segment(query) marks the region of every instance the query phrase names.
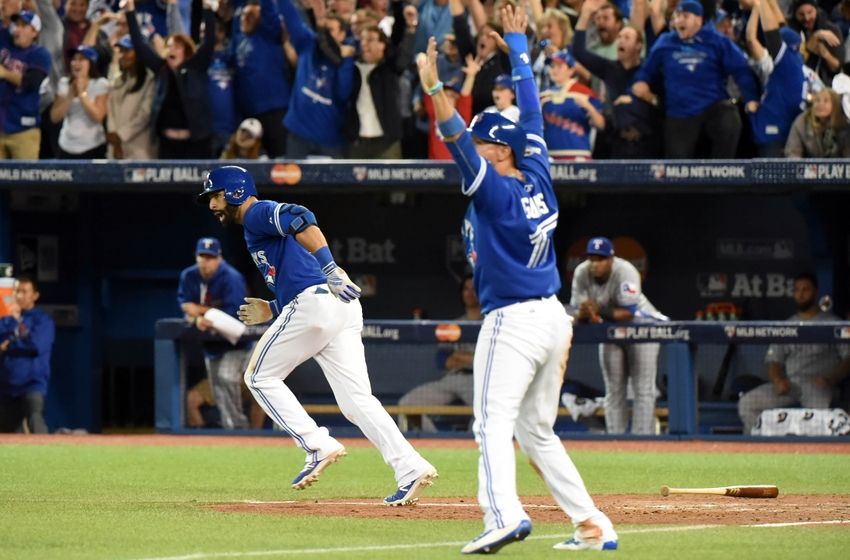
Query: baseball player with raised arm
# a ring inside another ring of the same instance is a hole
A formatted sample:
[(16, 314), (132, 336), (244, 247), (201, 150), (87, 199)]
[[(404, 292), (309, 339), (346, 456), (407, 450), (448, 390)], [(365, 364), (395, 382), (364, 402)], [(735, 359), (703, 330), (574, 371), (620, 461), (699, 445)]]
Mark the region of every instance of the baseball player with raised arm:
[(304, 467), (292, 482), (293, 489), (303, 489), (314, 483), (325, 469), (345, 454), (344, 446), (310, 417), (284, 381), (297, 365), (313, 357), (323, 370), (342, 412), (378, 449), (395, 474), (398, 489), (383, 501), (388, 506), (415, 504), (421, 491), (437, 477), (437, 470), (418, 453), (402, 435), (394, 421), (372, 394), (361, 336), (363, 322), (359, 288), (335, 262), (313, 213), (303, 206), (258, 199), (253, 177), (239, 166), (223, 166), (210, 172), (197, 201), (205, 203), (222, 224), (242, 224), (248, 250), (275, 298), (270, 301), (248, 297), (237, 314), (248, 325), (262, 324), (274, 320), (256, 345), (245, 374), (245, 382), (260, 406), (307, 454)]
[[(570, 307), (576, 310), (576, 319), (596, 323), (607, 322), (626, 322), (646, 320), (666, 320), (642, 293), (640, 273), (630, 262), (615, 256), (613, 243), (605, 237), (594, 237), (587, 242), (586, 253), (587, 259), (576, 268), (573, 279)], [(621, 434), (626, 431), (628, 420), (626, 401), (628, 380), (631, 379), (634, 397), (631, 431), (635, 434), (654, 434), (657, 366), (660, 349), (660, 343), (623, 344), (602, 343), (599, 347), (599, 360), (606, 388), (605, 407), (606, 431), (610, 434)]]
[(554, 546), (558, 550), (616, 550), (618, 539), (610, 520), (593, 503), (576, 468), (553, 429), (561, 386), (572, 336), (571, 321), (555, 295), (561, 287), (552, 239), (559, 214), (550, 173), (547, 148), (542, 136), (543, 124), (537, 90), (529, 62), (525, 32), (528, 15), (507, 5), (500, 12), (510, 59), (521, 120), (518, 125), (496, 113), (481, 113), (474, 118), (468, 130), (445, 96), (438, 76), (436, 39), (430, 38), (426, 54), (416, 56), (422, 87), (432, 98), (438, 125), (463, 178), (462, 193), (471, 199), (462, 230), (477, 292), (485, 315), (476, 346), (473, 367), (474, 389), (474, 433), (480, 450), (478, 501), (484, 513), (485, 531), (462, 548), (462, 553), (493, 553), (512, 542), (526, 539), (533, 527), (517, 495), (513, 436), (540, 472), (555, 499), (576, 527), (573, 537)]

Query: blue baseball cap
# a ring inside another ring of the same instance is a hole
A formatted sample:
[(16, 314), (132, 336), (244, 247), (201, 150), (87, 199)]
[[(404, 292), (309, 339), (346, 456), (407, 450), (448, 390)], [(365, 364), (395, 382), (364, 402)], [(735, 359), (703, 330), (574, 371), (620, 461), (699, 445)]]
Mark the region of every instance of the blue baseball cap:
[(604, 257), (613, 257), (615, 253), (613, 243), (607, 237), (594, 237), (588, 241), (585, 253), (587, 255), (596, 255)]
[(96, 64), (99, 58), (96, 49), (90, 46), (83, 45), (79, 45), (77, 48), (68, 50), (68, 55), (71, 57), (78, 53), (82, 55), (89, 60), (92, 64)]
[(11, 21), (16, 22), (22, 21), (24, 23), (30, 25), (38, 32), (40, 32), (42, 28), (42, 24), (41, 19), (38, 14), (28, 10), (23, 10), (11, 17)]
[(695, 0), (685, 0), (676, 7), (675, 11), (680, 12), (686, 12), (702, 17), (704, 13), (703, 7), (701, 3)]
[(124, 35), (117, 41), (116, 45), (121, 48), (132, 50), (135, 49), (131, 39), (130, 35)]
[(798, 50), (801, 44), (802, 40), (800, 33), (793, 30), (786, 26), (782, 26), (779, 30), (782, 41), (790, 48), (794, 50)]
[(222, 253), (220, 241), (216, 238), (210, 237), (204, 237), (197, 241), (195, 254), (200, 255), (221, 256)]
[(552, 55), (550, 60), (554, 62), (555, 60), (562, 62), (566, 64), (571, 68), (575, 67), (576, 61), (575, 59), (568, 50), (561, 50)]
[(513, 82), (510, 74), (499, 74), (494, 80), (493, 84), (493, 88), (501, 87), (508, 89), (513, 89)]

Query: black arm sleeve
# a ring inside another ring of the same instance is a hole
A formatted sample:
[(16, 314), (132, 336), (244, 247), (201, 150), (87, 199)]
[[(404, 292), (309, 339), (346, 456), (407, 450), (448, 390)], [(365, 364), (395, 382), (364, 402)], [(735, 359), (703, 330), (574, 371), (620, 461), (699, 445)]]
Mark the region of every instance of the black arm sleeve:
[(466, 13), (453, 17), (453, 30), (455, 35), (457, 47), (459, 51), (461, 61), (465, 60), (466, 55), (471, 54), (475, 55), (475, 46), (470, 32)]
[(775, 60), (782, 46), (782, 40), (778, 29), (768, 31), (764, 31), (765, 46), (771, 58)]
[(135, 11), (127, 11), (126, 17), (129, 33), (137, 56), (144, 66), (150, 69), (155, 73), (158, 72), (165, 62), (150, 46), (143, 37), (140, 31)]
[(43, 70), (35, 68), (29, 68), (22, 74), (21, 90), (28, 92), (37, 91), (46, 77), (47, 77), (47, 73)]
[(572, 45), (573, 54), (576, 60), (586, 67), (592, 74), (604, 80), (609, 71), (616, 66), (616, 62), (604, 58), (588, 50), (586, 46), (586, 30), (577, 30), (574, 35)]

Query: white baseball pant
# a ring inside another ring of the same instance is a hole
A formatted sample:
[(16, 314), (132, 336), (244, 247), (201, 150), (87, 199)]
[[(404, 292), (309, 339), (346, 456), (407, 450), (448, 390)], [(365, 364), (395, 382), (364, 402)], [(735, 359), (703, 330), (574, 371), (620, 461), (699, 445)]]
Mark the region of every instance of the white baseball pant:
[(494, 310), (486, 315), (479, 336), (474, 359), (474, 433), (480, 449), (478, 501), (483, 510), (485, 530), (503, 528), (528, 518), (522, 507), (516, 491), (515, 453), (512, 439), (515, 434), (520, 447), (537, 466), (557, 503), (575, 524), (591, 519), (603, 526), (611, 525), (609, 519), (595, 507), (579, 473), (553, 429), (557, 414), (560, 392), (572, 337), (572, 325), (562, 305), (554, 296), (546, 299), (525, 301)]
[(246, 384), (264, 411), (308, 454), (307, 461), (320, 460), (341, 447), (325, 427), (319, 427), (307, 413), (284, 381), (296, 366), (313, 357), (323, 370), (343, 415), (360, 429), (379, 450), (385, 462), (393, 469), (399, 487), (413, 481), (431, 466), (405, 439), (391, 417), (372, 394), (361, 336), (363, 322), (360, 302), (343, 303), (321, 286), (314, 286), (304, 290), (283, 308), (282, 312), (258, 341), (245, 374)]

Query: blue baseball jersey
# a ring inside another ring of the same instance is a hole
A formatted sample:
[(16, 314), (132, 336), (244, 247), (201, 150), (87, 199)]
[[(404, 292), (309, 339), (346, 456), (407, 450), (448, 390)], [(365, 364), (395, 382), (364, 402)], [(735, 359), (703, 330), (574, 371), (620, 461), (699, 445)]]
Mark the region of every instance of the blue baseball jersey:
[[(20, 88), (15, 86), (8, 80), (0, 80), (0, 129), (3, 133), (11, 134), (31, 129), (39, 126), (41, 121), (39, 106), (39, 87)], [(51, 58), (49, 52), (43, 47), (35, 45), (22, 49), (3, 41), (5, 45), (0, 45), (0, 64), (9, 70), (26, 74), (28, 70), (33, 69), (43, 72), (45, 79), (51, 67)]]
[(548, 150), (543, 137), (543, 123), (537, 91), (526, 54), (522, 52), (523, 64), (519, 71), (512, 57), (514, 83), (520, 114), (520, 124), (526, 133), (527, 143), (525, 156), (518, 167), (523, 178), (499, 175), (477, 152), (469, 132), (465, 130), (456, 142), (451, 142), (449, 147), (463, 177), (462, 193), (471, 198), (462, 229), (467, 256), (473, 268), (473, 281), (484, 313), (525, 300), (548, 297), (557, 293), (561, 286), (556, 260), (553, 238), (558, 219), (558, 205), (551, 179)]
[(177, 298), (178, 304), (194, 303), (218, 309), (236, 318), (238, 308), (244, 301), (247, 292), (245, 278), (226, 261), (222, 261), (213, 276), (208, 280), (204, 280), (197, 265), (189, 266), (181, 272), (178, 288)]
[(769, 74), (758, 110), (750, 116), (755, 144), (761, 145), (776, 141), (785, 141), (796, 116), (804, 109), (807, 83), (803, 68), (803, 59), (783, 42), (775, 59), (772, 72)]
[(278, 307), (276, 312), (292, 300), (298, 293), (311, 286), (323, 284), (327, 281), (316, 260), (290, 233), (290, 223), (299, 216), (290, 213), (294, 205), (264, 200), (260, 200), (249, 208), (244, 219), (244, 235), (248, 249), (255, 264), (261, 273), (269, 289), (275, 294)]

